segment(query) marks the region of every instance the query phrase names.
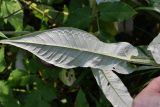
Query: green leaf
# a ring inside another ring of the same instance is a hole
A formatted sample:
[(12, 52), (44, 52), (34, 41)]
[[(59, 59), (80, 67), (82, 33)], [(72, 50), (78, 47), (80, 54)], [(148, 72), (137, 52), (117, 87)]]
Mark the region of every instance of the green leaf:
[(31, 91), (31, 93), (29, 93), (25, 99), (25, 107), (36, 107), (34, 106), (41, 107), (51, 107), (50, 102), (55, 99), (56, 99), (56, 93), (54, 87), (50, 87), (46, 84), (44, 84), (42, 80), (36, 78), (35, 82), (36, 84), (35, 90)]
[(150, 5), (146, 7), (139, 7), (135, 9), (139, 10), (143, 10), (150, 11), (154, 11), (160, 13), (160, 1), (158, 0), (150, 0)]
[(40, 69), (42, 69), (43, 65), (39, 62), (41, 61), (39, 61), (34, 58), (31, 58), (33, 59), (29, 59), (27, 62), (26, 60), (27, 64), (26, 62), (26, 67), (29, 73), (35, 73), (33, 74), (38, 73), (36, 72)]
[(108, 71), (104, 70), (106, 71), (96, 69), (92, 69), (94, 76), (95, 77), (97, 82), (99, 86), (102, 90), (106, 97), (112, 104), (115, 107), (131, 107), (132, 105), (133, 100), (129, 93), (127, 89), (120, 79), (115, 73), (111, 71)]
[(40, 98), (47, 102), (50, 102), (58, 97), (56, 97), (56, 92), (54, 88), (55, 87), (51, 87), (46, 84), (44, 84), (41, 80), (37, 80), (37, 91), (40, 95), (42, 97)]
[(100, 93), (100, 97), (98, 101), (96, 103), (96, 107), (112, 107), (111, 104), (107, 99), (103, 93)]
[(3, 97), (1, 102), (3, 106), (4, 107), (20, 107), (19, 103), (18, 105), (18, 100), (17, 100), (12, 96), (6, 96), (4, 97)]
[(123, 21), (128, 19), (132, 17), (136, 14), (136, 12), (132, 7), (125, 3), (121, 2), (113, 2), (115, 3), (109, 2), (105, 2), (107, 3), (102, 3), (98, 5), (98, 6), (100, 13), (100, 19), (104, 21), (108, 21), (112, 22), (117, 21)]
[(37, 106), (38, 107), (38, 105), (41, 100), (40, 94), (37, 92), (35, 91), (27, 95), (27, 97), (25, 99), (25, 106), (23, 107), (33, 107)]
[(8, 38), (9, 37), (5, 36), (1, 31), (0, 33), (0, 37), (4, 38)]
[(23, 107), (36, 107), (34, 106), (39, 107), (52, 107), (48, 104), (50, 103), (45, 102), (41, 97), (39, 93), (36, 91), (33, 92), (27, 95), (26, 99), (25, 100), (25, 106)]
[(1, 92), (0, 90), (0, 96), (4, 95), (8, 95), (9, 93), (9, 88), (6, 82), (4, 81), (0, 81), (0, 88)]
[(160, 1), (158, 0), (150, 0), (152, 6), (157, 8), (160, 9), (160, 7), (159, 7), (160, 5)]
[(20, 107), (18, 103), (17, 104), (18, 101), (14, 98), (12, 93), (11, 93), (8, 85), (6, 81), (0, 81), (0, 102), (2, 106), (3, 104), (3, 107)]
[[(3, 0), (3, 1), (1, 6), (0, 17), (8, 17), (4, 20), (8, 22), (14, 27), (16, 31), (22, 31), (23, 29), (23, 11), (19, 9), (21, 9), (21, 7), (20, 3), (16, 0)], [(21, 11), (18, 11), (19, 10)]]
[(160, 9), (156, 7), (138, 7), (140, 8), (136, 8), (136, 10), (144, 10), (149, 12), (150, 11), (154, 11), (160, 13)]
[(73, 11), (77, 9), (85, 7), (89, 5), (89, 1), (87, 0), (72, 0), (70, 1), (69, 10), (72, 11)]
[(139, 58), (130, 58), (138, 55), (138, 51), (137, 48), (133, 47), (131, 44), (123, 42), (119, 43), (104, 43), (100, 41), (94, 36), (84, 31), (78, 29), (65, 27), (61, 27), (63, 28), (58, 28), (46, 31), (44, 33), (38, 32), (31, 34), (28, 35), (24, 37), (19, 37), (11, 39), (1, 40), (0, 43), (9, 44), (16, 46), (29, 51), (48, 63), (64, 68), (74, 68), (79, 66), (82, 67), (87, 67), (103, 69), (108, 70), (114, 70), (119, 73), (126, 74), (133, 72), (135, 69), (126, 62), (128, 62), (144, 64), (149, 64), (154, 65), (151, 60), (147, 59)]
[(0, 50), (0, 72), (4, 71), (4, 69), (6, 68), (5, 64), (6, 66), (4, 55), (4, 47), (1, 47)]
[[(55, 67), (53, 68), (49, 68), (45, 67), (43, 71), (41, 72), (44, 78), (48, 79), (49, 80), (57, 80), (59, 78), (59, 74), (62, 70), (62, 68)], [(53, 76), (53, 74), (54, 74), (54, 75)]]
[(70, 26), (80, 28), (87, 28), (92, 20), (92, 15), (91, 14), (92, 12), (90, 8), (88, 7), (82, 7), (84, 8), (79, 8), (71, 11), (71, 12), (68, 17), (66, 24), (66, 26)]
[(80, 89), (76, 98), (75, 106), (78, 107), (82, 107), (83, 104), (83, 107), (89, 107), (89, 105), (85, 96), (84, 92)]
[(17, 70), (12, 71), (10, 74), (9, 78), (8, 79), (8, 83), (11, 87), (16, 86), (23, 86), (27, 85), (28, 82), (29, 84), (29, 78), (30, 80), (29, 76), (26, 71), (15, 69)]

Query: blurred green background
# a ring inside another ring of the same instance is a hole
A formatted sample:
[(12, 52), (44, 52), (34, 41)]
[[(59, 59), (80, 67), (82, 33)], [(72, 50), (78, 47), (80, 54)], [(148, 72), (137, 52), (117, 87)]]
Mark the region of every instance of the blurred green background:
[[(147, 45), (152, 41), (154, 37), (158, 35), (160, 28), (160, 0), (0, 0), (0, 39), (6, 38), (3, 34), (10, 38), (11, 37), (21, 36), (36, 31), (41, 31), (57, 27), (67, 26), (68, 27), (75, 27), (86, 31), (93, 34), (106, 43), (119, 42), (128, 42), (135, 46), (139, 47), (140, 50), (145, 50)], [(0, 45), (0, 107), (71, 107), (112, 107), (101, 91), (96, 82), (90, 69), (91, 68), (78, 68), (67, 70), (53, 66), (42, 61), (35, 56), (28, 52), (12, 46), (4, 45)], [(122, 75), (118, 74), (126, 86), (133, 97), (134, 97), (146, 86), (149, 81), (160, 74), (160, 69), (154, 70), (137, 71), (128, 75)]]

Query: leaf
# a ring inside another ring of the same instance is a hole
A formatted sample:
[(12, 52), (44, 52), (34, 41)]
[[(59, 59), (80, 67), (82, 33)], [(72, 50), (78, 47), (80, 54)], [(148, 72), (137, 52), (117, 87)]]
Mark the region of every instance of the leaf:
[(30, 80), (29, 76), (30, 77), (26, 71), (15, 69), (17, 70), (13, 70), (10, 74), (9, 78), (8, 79), (8, 83), (10, 87), (21, 86), (27, 86), (25, 85), (29, 83), (29, 78)]
[(112, 2), (114, 3), (110, 2), (105, 2), (107, 3), (102, 3), (98, 5), (98, 6), (100, 13), (100, 19), (104, 21), (108, 21), (112, 22), (117, 21), (122, 21), (126, 20), (130, 18), (136, 14), (136, 12), (132, 7), (125, 3), (121, 2)]
[(82, 89), (80, 89), (76, 98), (75, 107), (82, 107), (83, 104), (83, 107), (89, 107), (89, 105), (85, 96), (84, 91), (83, 93)]
[(34, 91), (30, 93), (30, 95), (29, 93), (25, 99), (25, 106), (23, 107), (36, 107), (34, 106), (41, 107), (51, 107), (50, 104), (42, 99), (41, 96), (38, 91)]
[(4, 47), (1, 47), (0, 50), (0, 72), (3, 72), (6, 67), (5, 65), (6, 65), (5, 61), (4, 52)]
[(37, 90), (36, 91), (40, 94), (41, 98), (42, 99), (47, 102), (51, 102), (53, 100), (57, 98), (56, 95), (56, 93), (55, 88), (43, 83), (43, 81), (38, 79), (36, 82), (37, 84)]
[[(59, 78), (59, 72), (63, 69), (61, 68), (60, 68), (56, 67), (58, 68), (55, 67), (51, 69), (52, 68), (48, 68), (48, 70), (46, 66), (44, 69), (44, 71), (42, 71), (42, 75), (45, 76), (43, 77), (49, 80), (53, 80), (54, 79), (55, 80)], [(53, 74), (54, 74), (54, 75), (53, 76)]]
[(8, 85), (5, 84), (8, 84), (4, 81), (0, 81), (0, 88), (1, 92), (0, 90), (0, 96), (4, 95), (8, 95), (9, 93), (9, 89)]
[(97, 4), (99, 4), (105, 2), (119, 2), (121, 0), (96, 0)]
[(158, 0), (150, 0), (149, 3), (150, 1), (149, 6), (145, 7), (139, 7), (135, 9), (137, 10), (144, 10), (148, 12), (150, 11), (154, 11), (160, 13), (160, 1)]
[(158, 0), (151, 0), (152, 4), (153, 10), (155, 10), (155, 11), (160, 13), (160, 1)]
[(0, 37), (5, 38), (9, 38), (7, 37), (6, 37), (1, 31), (0, 33)]
[(54, 101), (57, 97), (56, 95), (56, 91), (52, 84), (49, 85), (48, 82), (46, 85), (46, 82), (45, 82), (38, 77), (34, 78), (34, 81), (35, 85), (33, 90), (28, 93), (26, 97), (24, 103), (25, 101), (24, 107), (36, 107), (34, 106), (41, 107), (51, 107), (50, 102), (51, 104), (53, 100)]
[(130, 107), (132, 106), (132, 102), (133, 100), (128, 91), (127, 90), (127, 89), (118, 76), (114, 73), (112, 71), (106, 70), (105, 71), (96, 69), (92, 69), (92, 71), (100, 88), (101, 88), (107, 99), (111, 102), (114, 107)]
[(41, 61), (39, 61), (34, 58), (33, 58), (29, 60), (28, 58), (29, 62), (27, 63), (26, 64), (26, 68), (28, 71), (28, 72), (33, 74), (38, 73), (36, 72), (40, 69), (42, 69), (43, 65), (39, 62)]
[(11, 96), (6, 96), (2, 98), (1, 104), (4, 105), (1, 107), (20, 107), (19, 101), (12, 96), (10, 95)]
[(160, 64), (160, 34), (158, 34), (158, 36), (154, 38), (152, 42), (149, 44), (148, 49), (149, 50), (150, 50), (152, 54), (155, 61), (159, 64)]
[(100, 97), (98, 101), (96, 103), (96, 107), (113, 107), (109, 101), (107, 99), (103, 93), (104, 92), (100, 92)]
[(87, 0), (71, 0), (69, 6), (69, 11), (73, 11), (74, 10), (85, 7), (89, 5), (89, 1)]
[[(17, 1), (19, 0), (3, 0), (2, 4), (1, 5), (0, 13), (0, 17), (8, 17), (4, 20), (7, 21), (14, 27), (16, 31), (22, 31), (23, 27), (23, 11), (19, 9), (21, 9), (21, 6), (19, 2)], [(18, 11), (19, 10), (21, 11)]]
[(18, 103), (17, 104), (18, 101), (13, 97), (13, 93), (11, 93), (8, 85), (6, 81), (0, 81), (0, 106), (3, 105), (2, 107), (20, 107)]
[(92, 19), (92, 12), (90, 8), (88, 7), (82, 7), (84, 8), (79, 8), (71, 11), (71, 12), (68, 17), (66, 24), (66, 26), (70, 26), (80, 28), (87, 28), (89, 25)]
[(84, 31), (78, 29), (65, 27), (61, 27), (63, 28), (58, 28), (49, 30), (42, 33), (41, 32), (37, 32), (32, 34), (27, 35), (24, 37), (20, 37), (11, 39), (1, 40), (0, 43), (8, 44), (16, 46), (29, 51), (40, 58), (41, 59), (51, 64), (55, 65), (59, 67), (66, 68), (85, 67), (97, 68), (101, 69), (110, 70), (115, 70), (115, 71), (123, 74), (127, 74), (132, 72), (133, 71), (133, 67), (129, 65), (128, 65), (127, 61), (129, 61), (133, 63), (139, 63), (146, 64), (150, 63), (150, 60), (138, 59), (133, 59), (130, 57), (139, 55), (137, 49), (128, 43), (123, 42), (119, 43), (104, 43), (98, 40), (97, 38), (90, 34)]
[(135, 9), (138, 10), (144, 10), (149, 12), (150, 11), (154, 11), (160, 13), (160, 9), (159, 9), (156, 7), (139, 7)]

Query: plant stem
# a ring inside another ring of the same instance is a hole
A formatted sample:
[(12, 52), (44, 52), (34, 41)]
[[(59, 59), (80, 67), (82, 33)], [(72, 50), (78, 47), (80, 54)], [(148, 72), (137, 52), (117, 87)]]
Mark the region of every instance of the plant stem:
[[(15, 11), (7, 16), (3, 17), (0, 18), (5, 19), (6, 19), (18, 13), (29, 5), (31, 4), (29, 4), (22, 7), (22, 8)], [(0, 7), (2, 2), (3, 1), (0, 1)], [(7, 7), (5, 3), (6, 9)], [(0, 10), (1, 12), (1, 7)], [(8, 10), (8, 9), (7, 8), (7, 10)], [(8, 12), (9, 14), (9, 11)]]
[(100, 32), (100, 28), (99, 19), (97, 5), (96, 0), (89, 0), (90, 6), (92, 9), (92, 13), (93, 19), (94, 17), (97, 24), (98, 32)]
[[(38, 12), (44, 16), (45, 16), (50, 19), (53, 19), (50, 15), (46, 14), (45, 11), (42, 10), (33, 5), (32, 6), (33, 2), (29, 1), (22, 0), (22, 2), (28, 5), (30, 4), (30, 8)], [(61, 12), (56, 10), (52, 10), (57, 13), (61, 13), (65, 15), (69, 15), (68, 14), (67, 12)]]

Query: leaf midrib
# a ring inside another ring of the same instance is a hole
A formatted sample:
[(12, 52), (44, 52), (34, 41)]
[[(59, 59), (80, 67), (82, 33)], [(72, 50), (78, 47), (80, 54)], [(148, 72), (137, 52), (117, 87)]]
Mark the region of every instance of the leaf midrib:
[(65, 48), (73, 50), (81, 51), (85, 52), (92, 53), (107, 57), (111, 57), (117, 59), (122, 60), (133, 63), (140, 64), (150, 65), (155, 66), (155, 62), (154, 64), (153, 61), (148, 59), (143, 59), (139, 58), (139, 59), (134, 58), (136, 59), (122, 57), (108, 54), (105, 54), (93, 51), (90, 51), (86, 49), (82, 48), (78, 48), (66, 46), (63, 45), (62, 47), (62, 45), (50, 44), (37, 43), (33, 42), (30, 42), (26, 41), (28, 42), (24, 41), (12, 40), (1, 40), (0, 43), (13, 45), (10, 43), (19, 43), (30, 44), (43, 45), (56, 47)]

